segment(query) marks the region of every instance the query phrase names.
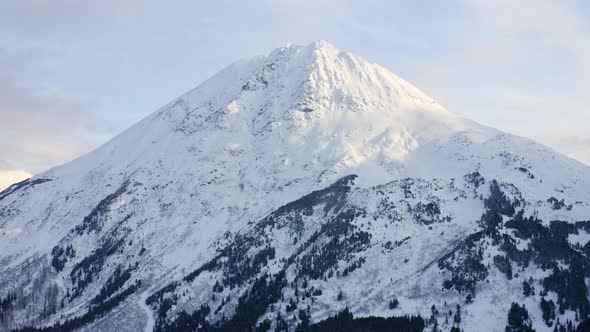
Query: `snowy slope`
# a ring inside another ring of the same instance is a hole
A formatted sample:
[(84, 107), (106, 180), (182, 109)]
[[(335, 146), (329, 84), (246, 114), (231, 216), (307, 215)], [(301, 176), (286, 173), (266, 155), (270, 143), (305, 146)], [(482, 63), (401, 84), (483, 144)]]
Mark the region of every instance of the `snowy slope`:
[[(287, 303), (304, 278), (322, 291), (322, 299), (307, 297), (297, 302), (297, 309), (307, 308), (313, 322), (332, 316), (347, 306), (358, 316), (420, 315), (428, 319), (433, 303), (437, 308), (462, 304), (464, 330), (503, 331), (511, 302), (526, 303), (536, 330), (551, 330), (540, 317), (540, 295), (521, 297), (523, 280), (533, 277), (540, 284), (556, 263), (563, 268), (572, 263), (559, 257), (542, 266), (512, 264), (523, 272), (510, 280), (496, 268), (492, 258), (507, 250), (490, 239), (504, 233), (524, 248), (534, 242), (500, 226), (490, 230), (479, 221), (486, 211), (498, 212), (484, 204), (494, 182), (524, 216), (536, 216), (547, 228), (554, 219), (573, 224), (590, 219), (590, 168), (539, 144), (458, 117), (388, 70), (321, 41), (304, 47), (289, 45), (264, 56), (234, 63), (193, 90), (176, 99), (98, 149), (78, 159), (13, 186), (0, 194), (0, 294), (1, 299), (13, 294), (19, 302), (4, 313), (3, 328), (49, 325), (78, 318), (81, 329), (143, 329), (148, 321), (160, 328), (173, 323), (183, 309), (190, 313), (207, 303), (212, 309), (205, 319), (213, 324), (238, 313), (238, 298), (246, 295), (263, 273), (285, 273), (281, 299), (273, 299), (272, 306), (288, 318)], [(468, 245), (485, 251), (486, 276), (468, 290), (441, 287), (455, 266), (438, 260), (453, 254), (457, 244), (485, 228), (484, 240)], [(351, 235), (331, 232), (330, 224), (342, 223), (360, 233), (360, 242), (336, 249), (336, 267), (309, 274), (301, 262), (311, 259), (334, 261), (332, 256), (312, 259), (311, 253), (334, 239)], [(590, 239), (583, 223), (566, 236), (578, 252)], [(328, 209), (324, 200), (316, 204), (305, 196), (320, 189), (337, 198)], [(255, 323), (277, 315), (270, 305), (256, 318)], [(394, 295), (401, 305), (392, 311), (386, 305)], [(562, 321), (575, 319), (573, 311), (564, 310)], [(275, 228), (268, 217), (287, 218)], [(161, 315), (163, 305), (173, 298), (175, 303)], [(216, 281), (225, 284), (222, 291), (212, 289)], [(347, 293), (343, 301), (334, 301), (340, 291)], [(93, 307), (104, 310), (89, 319)], [(465, 303), (466, 293), (473, 294), (473, 303)], [(515, 217), (500, 213), (506, 223)], [(545, 297), (558, 301), (557, 295), (550, 292)], [(343, 219), (342, 213), (360, 212)], [(292, 211), (283, 207), (305, 205)], [(246, 267), (249, 258), (260, 257)], [(195, 269), (201, 272), (186, 280)], [(235, 252), (243, 253), (234, 263)], [(487, 326), (478, 323), (485, 316)], [(344, 269), (354, 266), (344, 277)]]

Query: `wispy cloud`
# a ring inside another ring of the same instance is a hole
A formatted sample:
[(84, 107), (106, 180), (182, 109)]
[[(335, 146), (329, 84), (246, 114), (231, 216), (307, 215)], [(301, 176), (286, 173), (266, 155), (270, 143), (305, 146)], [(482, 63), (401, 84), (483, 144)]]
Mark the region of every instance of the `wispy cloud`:
[(84, 2), (72, 0), (33, 0), (29, 1), (0, 1), (0, 99), (0, 159), (6, 160), (20, 169), (35, 173), (68, 161), (94, 148), (114, 134), (119, 129), (129, 124), (113, 124), (113, 119), (102, 115), (93, 98), (81, 97), (78, 93), (59, 89), (57, 84), (63, 76), (72, 74), (63, 63), (64, 56), (72, 52), (71, 46), (89, 42), (122, 31), (142, 16), (142, 3), (138, 1), (118, 1), (112, 0)]
[(8, 26), (32, 37), (37, 36), (50, 36), (55, 39), (86, 38), (96, 37), (98, 35), (117, 31), (136, 20), (140, 19), (142, 15), (142, 1), (136, 0), (126, 0), (122, 1), (114, 0), (88, 1), (64, 0), (39, 0), (13, 1), (9, 0), (0, 5), (0, 10), (5, 14), (0, 16), (3, 21), (2, 25)]
[(0, 143), (1, 159), (32, 172), (42, 171), (49, 164), (55, 165), (69, 160), (98, 145), (91, 135), (107, 130), (104, 126), (95, 126), (105, 120), (98, 117), (92, 104), (65, 96), (58, 91), (52, 91), (28, 81), (34, 78), (43, 78), (45, 70), (44, 60), (48, 55), (42, 50), (29, 50), (18, 52), (0, 50), (0, 110), (0, 130), (1, 136)]
[(506, 59), (507, 70), (511, 70), (518, 74), (510, 81), (506, 82), (495, 96), (502, 107), (499, 112), (508, 115), (517, 113), (518, 125), (513, 125), (514, 130), (536, 138), (566, 154), (590, 165), (590, 133), (584, 124), (590, 123), (590, 96), (586, 93), (590, 88), (590, 39), (589, 8), (579, 1), (550, 1), (546, 0), (524, 1), (501, 1), (473, 1), (475, 8), (487, 31), (487, 35), (494, 35), (493, 39), (503, 45), (494, 51), (488, 50), (490, 54)]
[(24, 171), (18, 169), (7, 162), (0, 159), (0, 191), (1, 191), (13, 184), (21, 181), (31, 177), (31, 174)]

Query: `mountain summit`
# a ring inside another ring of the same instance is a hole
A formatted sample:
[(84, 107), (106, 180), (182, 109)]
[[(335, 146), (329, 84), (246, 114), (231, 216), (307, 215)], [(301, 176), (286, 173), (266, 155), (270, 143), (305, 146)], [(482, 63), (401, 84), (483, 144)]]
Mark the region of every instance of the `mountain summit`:
[(268, 55), (236, 62), (87, 155), (7, 188), (0, 196), (0, 329), (35, 331), (87, 330), (164, 331), (333, 330), (339, 326), (380, 329), (479, 331), (527, 330), (550, 331), (557, 326), (585, 328), (590, 310), (586, 280), (590, 275), (590, 168), (537, 143), (455, 116), (410, 84), (383, 68), (321, 41), (303, 47), (290, 45), (276, 49)]

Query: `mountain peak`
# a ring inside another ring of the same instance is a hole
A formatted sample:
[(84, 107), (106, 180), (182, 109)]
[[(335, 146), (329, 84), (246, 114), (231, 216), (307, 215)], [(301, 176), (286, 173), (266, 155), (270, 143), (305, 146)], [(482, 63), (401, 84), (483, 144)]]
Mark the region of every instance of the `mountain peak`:
[(318, 40), (304, 46), (293, 43), (287, 43), (286, 45), (278, 47), (271, 51), (267, 57), (267, 59), (272, 60), (281, 59), (300, 52), (309, 56), (310, 56), (316, 53), (320, 53), (336, 55), (341, 51), (333, 45), (328, 42), (322, 40)]
[[(334, 181), (345, 170), (352, 168), (361, 175), (378, 172), (397, 173), (405, 155), (417, 147), (419, 141), (458, 125), (453, 115), (412, 85), (381, 66), (369, 62), (351, 53), (341, 51), (325, 41), (317, 41), (305, 46), (287, 45), (274, 50), (268, 55), (238, 62), (228, 67), (198, 87), (162, 109), (153, 118), (169, 119), (169, 129), (196, 137), (210, 131), (209, 135), (221, 135), (227, 145), (224, 149), (255, 152), (257, 160), (272, 160), (274, 174), (277, 170), (309, 169), (317, 167), (317, 181)], [(153, 130), (138, 130), (134, 140), (146, 140), (146, 133)], [(274, 157), (279, 151), (290, 151), (291, 156)], [(286, 174), (278, 183), (287, 183), (290, 175)], [(327, 142), (328, 146), (317, 146), (315, 140)], [(159, 131), (166, 126), (154, 125)], [(149, 141), (161, 141), (158, 136)], [(372, 177), (366, 175), (360, 183)], [(217, 157), (219, 152), (210, 152)], [(433, 131), (432, 125), (439, 127)]]
[(307, 45), (306, 47), (311, 49), (317, 52), (321, 52), (328, 53), (337, 54), (341, 51), (332, 44), (326, 41), (322, 40), (317, 40)]
[(400, 115), (407, 112), (424, 111), (449, 114), (444, 108), (418, 89), (380, 65), (371, 63), (352, 53), (341, 51), (326, 41), (316, 41), (306, 46), (299, 46), (291, 44), (273, 50), (269, 55), (240, 61), (227, 68), (186, 95), (181, 98), (193, 104), (207, 103), (216, 108), (224, 108), (228, 105), (246, 99), (255, 103), (257, 98), (267, 104), (269, 98), (280, 103), (282, 112), (292, 110), (333, 112), (345, 109), (351, 111), (396, 113)]
[[(353, 171), (360, 176), (359, 185), (374, 185), (382, 178), (396, 176), (405, 170), (408, 155), (422, 144), (437, 139), (441, 140), (464, 127), (464, 123), (412, 85), (381, 66), (369, 62), (351, 53), (342, 51), (324, 41), (317, 41), (305, 46), (287, 45), (273, 50), (269, 55), (235, 62), (196, 88), (164, 107), (148, 118), (101, 149), (102, 153), (135, 163), (150, 162), (146, 156), (168, 155), (173, 150), (181, 156), (187, 151), (197, 151), (210, 164), (233, 164), (242, 169), (240, 183), (242, 187), (259, 193), (291, 183), (295, 174), (314, 174), (301, 181), (301, 188), (306, 188), (305, 182), (328, 183)], [(262, 174), (273, 174), (261, 181)]]

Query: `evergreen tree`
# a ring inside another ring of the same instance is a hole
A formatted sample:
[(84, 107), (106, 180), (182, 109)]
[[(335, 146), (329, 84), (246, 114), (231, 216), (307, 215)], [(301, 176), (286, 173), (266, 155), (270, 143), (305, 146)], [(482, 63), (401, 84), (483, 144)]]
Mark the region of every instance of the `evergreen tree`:
[(397, 298), (392, 299), (389, 303), (389, 309), (392, 310), (398, 307), (399, 306), (399, 302)]
[(505, 329), (506, 332), (534, 332), (530, 318), (527, 309), (523, 304), (522, 308), (519, 304), (513, 302), (509, 311), (507, 321), (508, 324)]
[(526, 298), (532, 294), (532, 290), (530, 285), (526, 280), (524, 281), (523, 282), (523, 293)]
[(540, 305), (542, 310), (542, 317), (545, 322), (547, 326), (551, 327), (555, 318), (555, 305), (553, 301), (551, 300), (547, 301), (543, 296), (541, 299)]

